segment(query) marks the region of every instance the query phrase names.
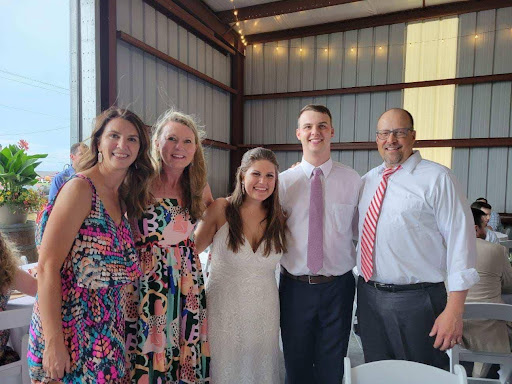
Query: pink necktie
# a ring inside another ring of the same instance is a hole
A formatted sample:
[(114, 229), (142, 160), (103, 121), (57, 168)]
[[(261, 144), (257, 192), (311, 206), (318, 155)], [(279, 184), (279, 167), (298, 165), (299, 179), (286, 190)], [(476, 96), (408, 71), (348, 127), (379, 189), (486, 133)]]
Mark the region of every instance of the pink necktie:
[(384, 195), (386, 190), (389, 177), (395, 172), (401, 168), (401, 164), (397, 167), (393, 168), (386, 168), (383, 173), (382, 180), (367, 210), (364, 222), (361, 243), (361, 267), (364, 279), (367, 281), (373, 276), (373, 260), (372, 256), (374, 248), (377, 224)]
[(319, 167), (313, 170), (313, 176), (310, 183), (311, 185), (309, 215), (308, 241), (307, 258), (307, 265), (309, 269), (313, 274), (317, 274), (323, 265), (323, 221), (324, 209), (322, 187), (321, 179), (322, 171)]

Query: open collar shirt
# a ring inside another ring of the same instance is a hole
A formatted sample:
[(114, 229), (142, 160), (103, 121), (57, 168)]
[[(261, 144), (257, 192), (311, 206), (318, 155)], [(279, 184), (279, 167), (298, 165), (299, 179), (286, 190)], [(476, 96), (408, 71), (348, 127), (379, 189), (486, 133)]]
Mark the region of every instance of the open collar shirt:
[[(459, 185), (451, 171), (442, 165), (423, 159), (417, 150), (402, 164), (402, 168), (389, 178), (378, 221), (373, 255), (374, 263), (374, 273), (371, 280), (383, 283), (396, 284), (410, 284), (422, 282), (440, 282), (447, 281), (448, 291), (459, 291), (468, 289), (479, 280), (478, 275), (475, 269), (476, 257), (474, 223), (470, 208)], [(382, 164), (368, 172), (363, 178), (364, 185), (359, 204), (359, 233), (362, 233), (362, 228), (367, 210), (381, 180), (386, 165)], [(358, 246), (357, 257), (357, 267), (361, 271), (361, 252)]]
[[(357, 172), (347, 166), (330, 159), (319, 167), (322, 171), (321, 179), (323, 188), (324, 205), (323, 238), (323, 266), (317, 274), (326, 276), (341, 275), (351, 270), (355, 265), (355, 248), (352, 241), (357, 235), (357, 206), (361, 183), (361, 179)], [(310, 180), (315, 167), (303, 159), (300, 165), (282, 172), (279, 176), (279, 192), (282, 205), (288, 216), (287, 224), (289, 229), (287, 236), (287, 244), (288, 252), (284, 254), (281, 260), (282, 266), (293, 275), (312, 275), (307, 266), (307, 253), (309, 220)]]

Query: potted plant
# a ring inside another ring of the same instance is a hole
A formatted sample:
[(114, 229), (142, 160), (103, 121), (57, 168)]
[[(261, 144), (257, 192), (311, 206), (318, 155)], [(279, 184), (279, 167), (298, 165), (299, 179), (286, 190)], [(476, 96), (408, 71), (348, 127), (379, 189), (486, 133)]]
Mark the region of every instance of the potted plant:
[(45, 202), (44, 196), (36, 190), (30, 187), (35, 185), (38, 181), (38, 176), (34, 169), (40, 164), (39, 159), (47, 157), (47, 154), (28, 155), (26, 151), (28, 150), (28, 143), (21, 139), (17, 145), (11, 145), (7, 146), (0, 151), (0, 224), (7, 225), (23, 223), (26, 221), (28, 213), (40, 210)]

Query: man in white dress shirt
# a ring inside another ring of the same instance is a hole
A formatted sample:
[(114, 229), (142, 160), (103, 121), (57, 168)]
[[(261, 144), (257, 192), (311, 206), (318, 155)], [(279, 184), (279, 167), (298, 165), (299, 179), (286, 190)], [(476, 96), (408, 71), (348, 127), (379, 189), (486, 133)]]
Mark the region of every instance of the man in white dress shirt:
[(279, 191), (282, 204), (288, 215), (288, 251), (281, 259), (282, 271), (280, 285), (281, 328), (286, 369), (286, 382), (290, 384), (305, 383), (340, 383), (343, 375), (343, 358), (346, 354), (351, 325), (351, 318), (355, 286), (351, 270), (355, 265), (355, 251), (353, 239), (357, 229), (357, 205), (361, 182), (360, 177), (353, 169), (332, 160), (330, 156), (330, 143), (334, 133), (330, 111), (325, 106), (309, 105), (300, 110), (296, 135), (302, 144), (303, 158), (299, 166), (285, 171), (279, 175)]
[[(391, 109), (383, 114), (378, 121), (376, 140), (379, 152), (385, 163), (368, 172), (363, 178), (364, 185), (359, 204), (359, 233), (363, 243), (358, 247), (357, 260), (360, 275), (358, 279), (358, 319), (365, 358), (367, 362), (388, 359), (401, 359), (419, 362), (445, 368), (448, 362), (444, 351), (462, 340), (462, 317), (467, 290), (479, 280), (475, 267), (476, 257), (474, 227), (471, 211), (462, 191), (453, 174), (444, 166), (421, 158), (420, 152), (414, 151), (415, 135), (412, 115), (403, 109)], [(388, 179), (377, 217), (371, 261), (374, 269), (365, 278), (361, 272), (364, 243), (364, 230), (366, 217), (374, 212), (372, 204), (385, 171), (389, 172), (390, 168), (397, 169)], [(447, 298), (445, 283), (450, 294)]]

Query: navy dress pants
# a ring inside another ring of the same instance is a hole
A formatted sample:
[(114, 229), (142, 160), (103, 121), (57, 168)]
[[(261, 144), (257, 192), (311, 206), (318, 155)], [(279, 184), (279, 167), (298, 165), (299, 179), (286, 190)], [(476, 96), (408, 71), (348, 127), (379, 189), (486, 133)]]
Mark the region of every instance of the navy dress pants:
[(287, 384), (328, 384), (342, 383), (343, 373), (343, 359), (346, 355), (350, 333), (355, 286), (354, 275), (350, 271), (330, 282), (319, 284), (311, 284), (293, 279), (285, 275), (281, 274), (279, 290), (280, 294), (280, 310), (281, 330), (284, 352)]

